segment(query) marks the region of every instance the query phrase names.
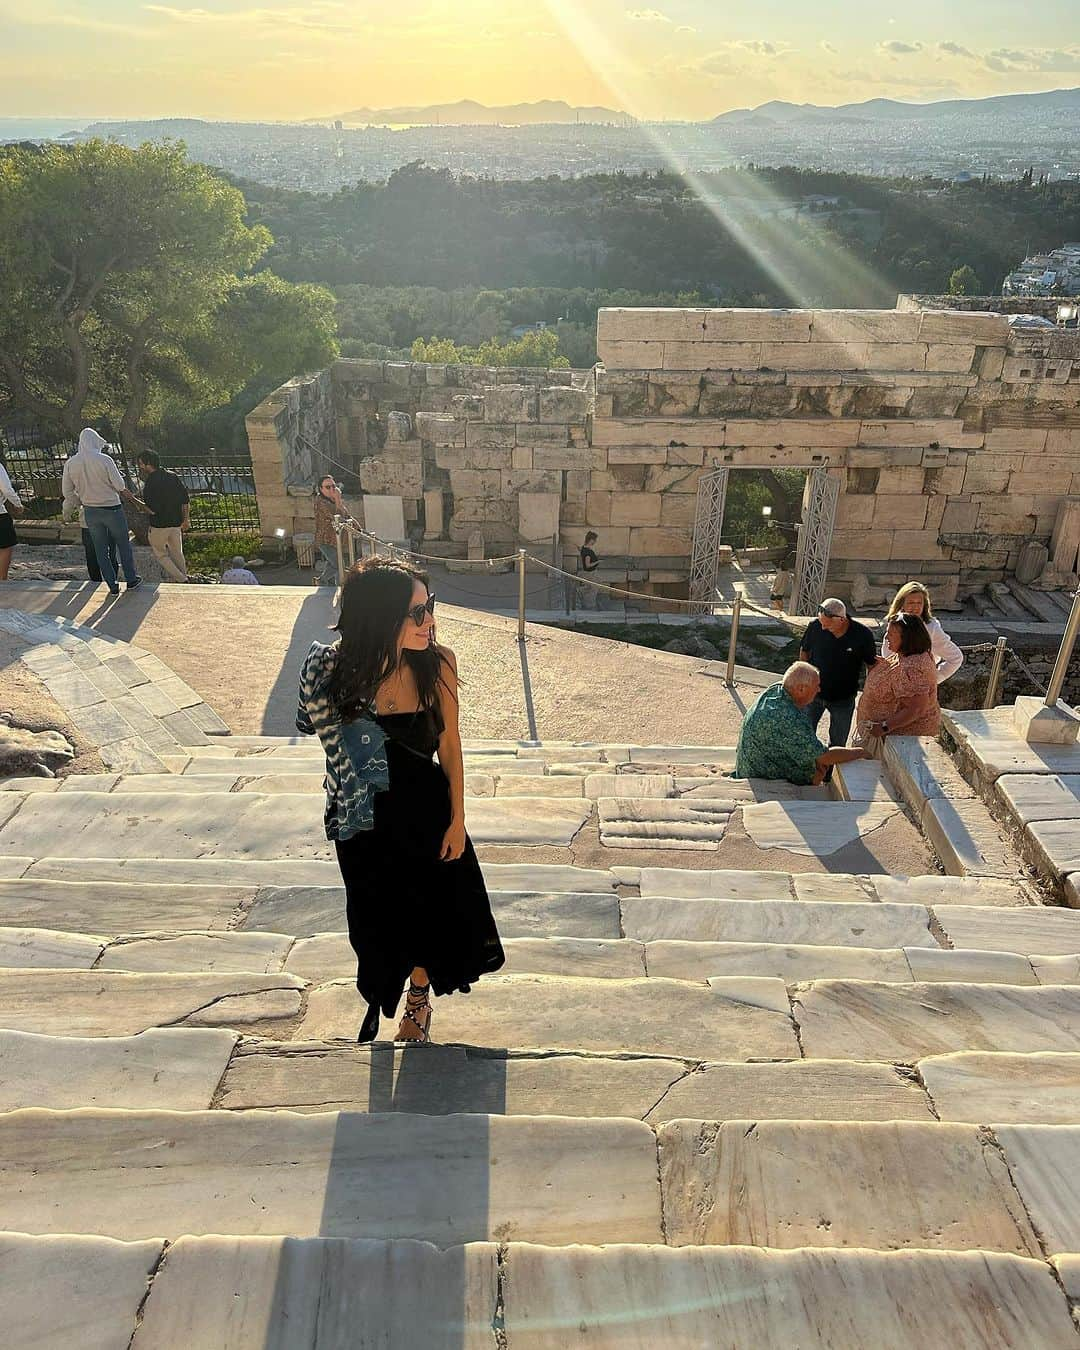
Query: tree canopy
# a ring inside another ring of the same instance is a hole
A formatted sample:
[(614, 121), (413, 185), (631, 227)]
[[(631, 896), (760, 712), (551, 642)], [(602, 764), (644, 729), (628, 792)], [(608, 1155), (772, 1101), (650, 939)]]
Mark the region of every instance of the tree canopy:
[(94, 140), (73, 146), (15, 147), (0, 155), (0, 409), (19, 410), (41, 424), (72, 435), (87, 419), (108, 418), (122, 442), (138, 443), (148, 423), (158, 423), (169, 405), (181, 400), (188, 409), (218, 405), (265, 370), (279, 378), (324, 364), (336, 353), (333, 297), (320, 287), (295, 285), (253, 270), (273, 243), (266, 227), (248, 223), (245, 196), (213, 171), (189, 161), (182, 145), (146, 145), (136, 150)]

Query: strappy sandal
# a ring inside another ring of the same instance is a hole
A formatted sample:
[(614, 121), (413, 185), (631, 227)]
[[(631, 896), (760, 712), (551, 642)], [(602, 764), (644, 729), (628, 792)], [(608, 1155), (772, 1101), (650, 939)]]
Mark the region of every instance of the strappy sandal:
[[(411, 1021), (421, 1034), (416, 1037), (401, 1037), (399, 1028), (399, 1035), (395, 1037), (395, 1042), (407, 1044), (428, 1044), (430, 1040), (430, 1026), (432, 1010), (429, 995), (431, 985), (419, 986), (410, 981), (402, 1022)], [(427, 1018), (422, 1022), (420, 1015), (427, 1009)]]

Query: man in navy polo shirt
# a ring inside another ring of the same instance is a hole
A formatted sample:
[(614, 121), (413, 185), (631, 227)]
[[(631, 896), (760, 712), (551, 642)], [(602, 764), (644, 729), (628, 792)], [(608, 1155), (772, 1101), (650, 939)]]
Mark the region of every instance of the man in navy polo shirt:
[(846, 607), (840, 599), (828, 598), (820, 605), (817, 618), (810, 623), (802, 639), (799, 657), (816, 667), (821, 677), (819, 693), (806, 709), (815, 731), (825, 711), (830, 713), (829, 747), (844, 746), (848, 739), (862, 672), (875, 664), (878, 659), (874, 635), (867, 627), (848, 617)]

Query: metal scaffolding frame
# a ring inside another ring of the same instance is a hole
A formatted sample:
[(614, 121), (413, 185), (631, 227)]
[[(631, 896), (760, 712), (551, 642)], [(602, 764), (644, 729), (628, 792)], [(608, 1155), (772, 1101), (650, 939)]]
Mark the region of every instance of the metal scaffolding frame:
[(703, 610), (713, 607), (715, 597), (719, 564), (719, 553), (730, 469), (725, 466), (703, 473), (698, 485), (691, 562), (689, 594), (691, 601), (699, 602)]
[(789, 612), (800, 615), (814, 614), (824, 597), (840, 486), (839, 477), (823, 465), (808, 471), (803, 503), (803, 519), (798, 534), (794, 580)]

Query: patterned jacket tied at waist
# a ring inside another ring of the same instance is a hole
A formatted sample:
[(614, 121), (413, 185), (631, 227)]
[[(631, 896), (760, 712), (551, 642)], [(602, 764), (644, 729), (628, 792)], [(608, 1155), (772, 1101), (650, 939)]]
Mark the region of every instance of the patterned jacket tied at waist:
[(312, 646), (301, 670), (296, 727), (302, 734), (319, 736), (326, 758), (326, 805), (324, 817), (326, 837), (331, 840), (344, 840), (374, 827), (374, 797), (390, 786), (385, 733), (373, 717), (360, 717), (344, 723), (329, 699), (328, 686), (339, 648), (315, 642)]

